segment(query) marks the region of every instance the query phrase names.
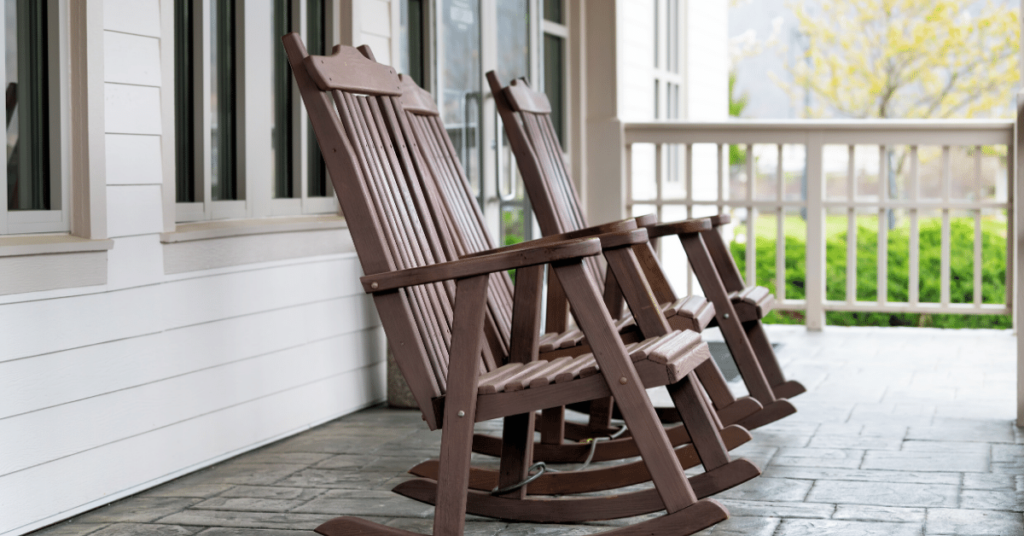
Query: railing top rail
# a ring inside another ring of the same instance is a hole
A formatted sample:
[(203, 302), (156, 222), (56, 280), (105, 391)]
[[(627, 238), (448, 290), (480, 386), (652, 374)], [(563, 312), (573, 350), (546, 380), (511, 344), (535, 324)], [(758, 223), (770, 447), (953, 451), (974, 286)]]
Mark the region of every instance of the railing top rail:
[(935, 145), (966, 146), (973, 145), (1009, 145), (1013, 143), (1014, 121), (998, 119), (975, 120), (963, 119), (909, 120), (886, 120), (872, 119), (858, 120), (840, 119), (836, 120), (741, 120), (722, 122), (695, 122), (675, 121), (623, 122), (626, 144), (639, 143), (657, 143), (790, 144), (804, 144)]
[(702, 130), (719, 131), (723, 130), (730, 131), (765, 130), (776, 131), (855, 131), (874, 130), (878, 131), (895, 130), (929, 131), (940, 130), (981, 130), (1002, 131), (1013, 130), (1014, 119), (806, 119), (784, 120), (760, 120), (753, 119), (717, 122), (660, 120), (631, 122), (627, 121), (623, 122), (625, 130), (679, 130), (698, 131)]

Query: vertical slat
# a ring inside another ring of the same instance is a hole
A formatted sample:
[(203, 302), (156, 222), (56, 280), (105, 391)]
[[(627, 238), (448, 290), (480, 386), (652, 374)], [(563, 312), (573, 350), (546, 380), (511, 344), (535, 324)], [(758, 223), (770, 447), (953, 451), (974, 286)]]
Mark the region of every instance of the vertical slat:
[(847, 237), (846, 298), (847, 303), (852, 304), (857, 300), (857, 224), (856, 216), (857, 212), (853, 204), (856, 200), (856, 187), (855, 146), (851, 145), (848, 148), (847, 191), (847, 198), (850, 205), (847, 211), (848, 222)]
[[(975, 307), (980, 307), (982, 303), (982, 229), (981, 208), (974, 211), (975, 228), (974, 239), (973, 287), (973, 300)], [(982, 146), (975, 146), (974, 175), (974, 192), (975, 202), (982, 202)]]
[(888, 209), (884, 206), (888, 199), (889, 177), (888, 169), (887, 148), (884, 144), (879, 149), (879, 199), (881, 206), (878, 213), (877, 273), (877, 300), (880, 305), (884, 305), (887, 300), (888, 266)]
[(724, 190), (726, 170), (724, 144), (719, 143), (717, 146), (717, 214), (724, 214)]
[(664, 161), (665, 157), (664, 144), (659, 143), (655, 145), (655, 175), (654, 175), (656, 190), (656, 214), (659, 222), (662, 221), (663, 213), (663, 189), (665, 169)]
[(951, 196), (951, 170), (950, 147), (944, 146), (942, 156), (942, 182), (943, 198), (941, 248), (941, 269), (940, 280), (941, 304), (944, 308), (948, 306), (950, 302), (950, 217), (949, 205)]
[(909, 265), (909, 287), (908, 292), (910, 305), (917, 305), (919, 301), (919, 269), (920, 265), (919, 246), (919, 210), (916, 206), (919, 196), (919, 162), (918, 147), (914, 145), (911, 149), (910, 162), (910, 178), (909, 193), (911, 201), (916, 204), (910, 210)]
[(756, 217), (753, 204), (755, 189), (755, 175), (753, 147), (750, 143), (746, 147), (748, 184), (747, 185), (747, 199), (748, 199), (746, 228), (747, 242), (745, 250), (746, 270), (746, 285), (751, 286), (757, 285), (756, 278), (756, 246), (755, 227), (754, 225)]
[[(694, 213), (693, 186), (693, 145), (689, 143), (685, 145), (685, 162), (686, 218), (692, 218)], [(692, 267), (687, 262), (686, 269), (686, 294), (691, 296), (694, 292), (694, 279)]]
[(786, 278), (786, 258), (785, 254), (786, 246), (786, 239), (784, 229), (785, 218), (784, 193), (783, 145), (779, 144), (777, 147), (778, 156), (777, 161), (777, 200), (778, 204), (777, 211), (776, 271), (776, 286), (775, 293), (776, 299), (781, 302), (785, 300)]
[(626, 198), (626, 207), (627, 215), (632, 215), (634, 202), (633, 197), (633, 175), (632, 162), (633, 144), (626, 144), (624, 150)]
[(823, 134), (819, 132), (808, 134), (806, 166), (807, 176), (807, 234), (806, 257), (806, 326), (808, 330), (819, 331), (823, 328), (825, 321), (824, 303), (825, 299), (825, 239), (823, 165)]

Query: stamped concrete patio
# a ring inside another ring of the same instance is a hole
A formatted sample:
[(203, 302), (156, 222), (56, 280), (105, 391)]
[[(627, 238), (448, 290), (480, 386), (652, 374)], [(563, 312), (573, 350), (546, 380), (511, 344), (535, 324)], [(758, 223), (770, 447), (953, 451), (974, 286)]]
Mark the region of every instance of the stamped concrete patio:
[[(882, 328), (829, 328), (823, 333), (808, 333), (801, 327), (769, 326), (788, 375), (805, 383), (810, 391), (793, 400), (800, 413), (753, 432), (754, 440), (735, 451), (764, 467), (763, 476), (716, 497), (729, 508), (733, 518), (701, 534), (786, 535), (1024, 535), (1024, 436), (1015, 425), (1015, 340), (1009, 332)], [(185, 535), (222, 536), (248, 534), (267, 536), (306, 534), (322, 522), (339, 515), (355, 515), (426, 534), (430, 530), (433, 508), (389, 492), (413, 465), (437, 454), (441, 433), (428, 431), (416, 412), (375, 408), (352, 415), (35, 533), (41, 536)], [(560, 526), (515, 524), (470, 517), (467, 535), (588, 534), (605, 530), (607, 526)]]

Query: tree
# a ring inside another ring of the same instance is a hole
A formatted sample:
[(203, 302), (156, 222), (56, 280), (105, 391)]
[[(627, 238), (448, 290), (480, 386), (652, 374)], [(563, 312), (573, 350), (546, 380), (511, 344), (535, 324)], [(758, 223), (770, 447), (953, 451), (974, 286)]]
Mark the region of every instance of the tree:
[[(749, 97), (746, 93), (740, 95), (736, 95), (736, 74), (734, 70), (730, 70), (728, 77), (729, 105), (729, 117), (741, 117), (743, 112), (747, 105)], [(746, 153), (740, 146), (735, 144), (729, 146), (729, 152), (730, 166), (736, 166), (745, 164), (746, 160)]]
[(794, 97), (810, 91), (816, 101), (809, 111), (812, 116), (838, 116), (856, 118), (932, 118), (1006, 116), (1012, 115), (1013, 90), (1019, 79), (1018, 60), (1020, 33), (1018, 9), (989, 2), (980, 7), (980, 12), (972, 17), (962, 0), (818, 0), (813, 14), (802, 4), (793, 5), (799, 31), (805, 41), (804, 61), (790, 67), (793, 83), (779, 82)]

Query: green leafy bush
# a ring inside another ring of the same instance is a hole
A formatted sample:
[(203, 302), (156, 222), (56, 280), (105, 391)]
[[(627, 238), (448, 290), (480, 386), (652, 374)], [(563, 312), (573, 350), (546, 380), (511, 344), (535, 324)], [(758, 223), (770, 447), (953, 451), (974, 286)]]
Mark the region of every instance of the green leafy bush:
[[(855, 326), (912, 326), (954, 328), (1011, 328), (1013, 319), (1008, 315), (986, 315), (826, 312), (826, 323), (830, 325)], [(951, 223), (950, 303), (973, 303), (974, 281), (973, 266), (974, 218), (952, 218)], [(1006, 249), (1005, 224), (997, 221), (982, 221), (982, 302), (992, 304), (1004, 303), (1006, 288)], [(920, 257), (919, 302), (940, 302), (941, 239), (942, 219), (930, 218), (920, 221)], [(906, 302), (909, 298), (909, 225), (901, 225), (889, 231), (887, 261), (888, 272), (887, 297), (890, 302)], [(857, 300), (874, 301), (877, 297), (878, 231), (870, 225), (859, 225), (857, 231)], [(847, 235), (846, 231), (829, 234), (826, 239), (826, 295), (829, 300), (845, 300)], [(786, 276), (786, 298), (802, 300), (805, 296), (805, 243), (802, 237), (787, 234), (785, 248)], [(757, 282), (775, 291), (775, 262), (776, 242), (773, 232), (756, 233)], [(802, 312), (774, 311), (764, 319), (766, 323), (802, 324), (805, 320)], [(745, 243), (732, 242), (731, 251), (741, 271), (745, 273)]]

